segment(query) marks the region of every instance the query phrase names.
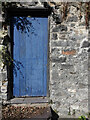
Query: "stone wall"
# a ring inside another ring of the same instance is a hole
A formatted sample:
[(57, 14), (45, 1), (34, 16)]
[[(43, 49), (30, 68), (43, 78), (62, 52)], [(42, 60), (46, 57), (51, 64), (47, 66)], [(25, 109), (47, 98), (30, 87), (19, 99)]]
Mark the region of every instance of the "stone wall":
[[(61, 117), (68, 117), (73, 116), (77, 117), (83, 114), (83, 115), (87, 115), (85, 114), (88, 113), (88, 52), (90, 44), (88, 40), (88, 29), (86, 29), (85, 20), (85, 16), (84, 12), (80, 13), (82, 14), (82, 18), (80, 19), (79, 20), (80, 10), (77, 9), (78, 5), (78, 3), (76, 6), (76, 3), (69, 3), (67, 16), (65, 21), (64, 19), (61, 24), (56, 24), (51, 15), (50, 18), (50, 98), (53, 104), (52, 103), (52, 108), (57, 111), (57, 112), (60, 116)], [(60, 13), (62, 5), (58, 5), (55, 11), (58, 15)]]
[[(49, 1), (48, 5), (53, 8), (53, 10), (50, 16), (48, 16), (49, 22), (49, 42), (49, 46), (50, 50), (49, 57), (50, 69), (49, 67), (50, 73), (49, 85), (50, 97), (50, 103), (53, 110), (57, 112), (57, 114), (61, 117), (77, 117), (83, 114), (83, 115), (87, 115), (88, 111), (88, 52), (90, 52), (89, 48), (90, 44), (88, 40), (88, 38), (89, 32), (88, 34), (89, 29), (86, 29), (85, 20), (85, 10), (80, 12), (79, 5), (78, 3), (69, 3), (68, 6), (67, 16), (63, 19), (62, 14), (63, 5), (60, 3), (50, 3)], [(5, 67), (3, 70), (0, 66), (0, 80), (1, 91), (0, 98), (1, 96), (4, 104), (7, 100), (7, 96), (9, 91), (7, 90), (8, 84), (7, 75), (7, 71)], [(28, 8), (32, 7), (39, 6), (45, 7), (45, 4), (38, 4), (33, 2), (31, 3), (17, 4), (18, 7), (22, 7)], [(2, 44), (5, 37), (8, 33), (8, 31), (3, 28), (0, 31), (0, 48), (1, 50), (3, 46)], [(0, 65), (1, 67), (3, 65), (0, 61)], [(83, 2), (83, 10), (85, 4)], [(4, 21), (2, 18), (0, 22)], [(82, 17), (80, 18), (80, 13)], [(9, 27), (10, 26), (6, 27), (9, 28)]]
[(5, 45), (3, 43), (4, 39), (7, 34), (8, 31), (3, 29), (2, 24), (4, 22), (5, 22), (2, 16), (2, 12), (3, 14), (2, 9), (2, 4), (0, 4), (1, 7), (0, 12), (0, 100), (2, 101), (6, 101), (7, 99), (7, 86), (8, 82), (7, 77), (7, 70), (6, 66), (4, 67), (3, 68), (4, 65), (2, 59), (2, 51), (5, 47)]
[(7, 73), (6, 66), (3, 70), (2, 56), (2, 52), (3, 46), (4, 48), (3, 41), (4, 37), (6, 34), (2, 27), (2, 22), (4, 21), (2, 17), (2, 9), (1, 11), (2, 6), (0, 3), (0, 100), (3, 100), (1, 99), (6, 100), (7, 100), (7, 93), (6, 95), (7, 91), (7, 83), (6, 85), (7, 79)]
[[(1, 90), (2, 82), (0, 78), (0, 120), (2, 117), (2, 99)], [(0, 10), (0, 33), (1, 31), (1, 27), (2, 29), (1, 23), (2, 25), (1, 16), (1, 9)], [(0, 9), (1, 7), (1, 5), (0, 3)], [(1, 64), (1, 60), (0, 62)], [(1, 39), (1, 38), (0, 37), (0, 39)]]

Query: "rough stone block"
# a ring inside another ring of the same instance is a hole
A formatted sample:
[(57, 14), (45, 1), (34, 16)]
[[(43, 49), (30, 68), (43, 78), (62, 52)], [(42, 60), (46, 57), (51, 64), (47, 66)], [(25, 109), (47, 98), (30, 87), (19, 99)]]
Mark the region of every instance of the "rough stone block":
[(82, 45), (82, 48), (87, 47), (89, 47), (90, 46), (90, 42), (86, 41), (84, 41)]
[(2, 95), (0, 95), (0, 101), (2, 101)]
[(3, 48), (3, 45), (0, 45), (0, 50), (4, 49)]
[(81, 22), (80, 24), (79, 22), (79, 26), (86, 26), (86, 23), (85, 22)]
[(66, 47), (69, 46), (68, 41), (64, 41), (58, 40), (60, 41), (53, 41), (51, 44), (52, 47), (60, 47), (58, 46), (62, 47)]
[(71, 24), (71, 27), (74, 27), (75, 25), (76, 24)]
[(60, 26), (55, 26), (57, 27), (53, 28), (53, 32), (58, 32), (63, 31), (67, 31), (67, 26), (65, 25), (58, 25)]
[(73, 67), (73, 65), (69, 64), (61, 64), (61, 69), (69, 69)]
[(72, 93), (76, 93), (76, 89), (70, 89), (69, 87), (68, 91)]
[(2, 81), (2, 85), (5, 86), (9, 85), (8, 84), (8, 81)]
[(59, 40), (61, 41), (61, 47), (65, 47), (69, 46), (68, 41), (64, 40), (64, 41)]
[(7, 100), (7, 93), (3, 93), (2, 96), (2, 100)]
[(87, 85), (82, 83), (79, 83), (79, 88), (83, 89), (83, 88), (87, 87)]
[(68, 17), (67, 22), (77, 22), (78, 21), (78, 17), (76, 15)]
[(52, 48), (51, 51), (51, 53), (58, 54), (57, 52), (61, 51), (60, 50), (59, 48)]
[(56, 40), (57, 38), (57, 34), (53, 34), (53, 39)]
[(0, 81), (0, 86), (2, 86), (2, 81)]
[(7, 86), (2, 86), (1, 88), (1, 92), (4, 93), (8, 92), (7, 91)]
[(4, 72), (0, 72), (0, 80), (2, 81), (7, 79), (7, 72), (6, 71)]
[(58, 42), (58, 43), (54, 41), (51, 42), (51, 47), (56, 47), (61, 45), (61, 42)]
[(58, 80), (59, 78), (58, 71), (56, 70), (52, 70), (52, 79), (54, 80)]
[(84, 39), (84, 38), (87, 36), (83, 34), (83, 35), (78, 34), (80, 35), (76, 34), (78, 33), (73, 34), (75, 33), (72, 33), (69, 35), (69, 39), (75, 41)]
[(52, 58), (52, 62), (58, 62), (63, 63), (61, 62), (66, 62), (66, 57), (59, 57), (61, 58), (54, 56)]
[(79, 109), (79, 105), (71, 105), (71, 108), (77, 110)]

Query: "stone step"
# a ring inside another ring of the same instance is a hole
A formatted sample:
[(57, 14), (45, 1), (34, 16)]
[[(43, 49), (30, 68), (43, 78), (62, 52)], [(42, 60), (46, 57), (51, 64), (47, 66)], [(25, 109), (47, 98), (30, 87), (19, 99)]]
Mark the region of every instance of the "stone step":
[(2, 113), (2, 117), (3, 119), (1, 120), (5, 120), (9, 118), (10, 120), (15, 119), (26, 120), (30, 120), (28, 119), (32, 120), (36, 120), (34, 119), (39, 120), (49, 120), (52, 116), (50, 105), (49, 107), (48, 105), (46, 106), (42, 105), (44, 106), (40, 106), (34, 105), (36, 106), (29, 106), (31, 105), (27, 106), (21, 106), (15, 105), (17, 106), (13, 105), (15, 106), (11, 105), (9, 105), (4, 107), (3, 106)]
[(33, 97), (29, 98), (14, 98), (12, 99), (7, 101), (6, 104), (31, 104), (44, 103), (48, 103), (49, 100), (45, 97)]
[[(8, 119), (11, 120), (53, 120), (50, 118), (30, 118), (28, 119)], [(1, 120), (9, 120), (7, 119), (0, 119)]]

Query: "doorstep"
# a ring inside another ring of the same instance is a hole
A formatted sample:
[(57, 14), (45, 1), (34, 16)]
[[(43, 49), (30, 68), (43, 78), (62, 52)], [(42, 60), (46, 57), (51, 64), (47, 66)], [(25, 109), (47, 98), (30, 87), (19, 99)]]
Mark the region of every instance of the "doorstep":
[[(11, 120), (53, 120), (50, 118), (31, 118), (21, 119), (23, 118), (19, 119), (14, 119), (16, 118), (12, 119), (8, 119)], [(9, 120), (7, 119), (2, 119), (4, 118), (0, 119), (1, 120)]]
[(48, 103), (49, 102), (49, 98), (45, 97), (44, 98), (42, 97), (31, 97), (29, 98), (14, 98), (7, 101), (6, 104), (39, 104)]

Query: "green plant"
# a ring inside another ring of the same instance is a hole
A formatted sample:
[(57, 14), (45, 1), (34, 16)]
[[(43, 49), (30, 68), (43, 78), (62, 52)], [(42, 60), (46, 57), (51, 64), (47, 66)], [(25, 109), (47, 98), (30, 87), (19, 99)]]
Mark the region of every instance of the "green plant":
[(75, 115), (75, 109), (73, 109), (73, 115)]
[(53, 104), (53, 101), (51, 100), (50, 99), (49, 104)]
[(59, 113), (58, 112), (55, 108), (54, 111), (55, 113)]
[(79, 120), (86, 120), (86, 117), (83, 115), (79, 117)]
[(69, 110), (68, 115), (71, 115), (71, 111), (69, 106)]
[(89, 112), (85, 114), (88, 116), (86, 117), (90, 118), (90, 112)]

